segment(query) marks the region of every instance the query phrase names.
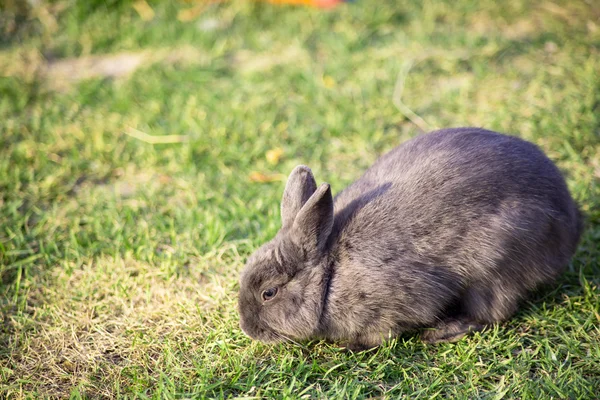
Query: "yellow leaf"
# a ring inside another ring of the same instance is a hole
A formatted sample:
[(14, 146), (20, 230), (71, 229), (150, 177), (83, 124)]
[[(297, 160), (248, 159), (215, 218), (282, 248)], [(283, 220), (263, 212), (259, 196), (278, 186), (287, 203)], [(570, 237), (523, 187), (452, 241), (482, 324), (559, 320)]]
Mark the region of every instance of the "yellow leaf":
[(326, 88), (333, 88), (336, 84), (335, 80), (330, 76), (324, 76), (323, 79), (323, 83)]
[(149, 21), (153, 19), (155, 15), (154, 11), (148, 3), (144, 0), (137, 0), (132, 5), (135, 10), (140, 16), (141, 19), (145, 21)]
[(261, 172), (253, 171), (249, 176), (250, 181), (255, 182), (261, 183), (265, 183), (277, 181), (281, 181), (285, 179), (285, 176), (281, 174), (266, 174)]
[(266, 158), (269, 163), (273, 165), (275, 165), (278, 163), (284, 152), (282, 148), (273, 148), (275, 149), (268, 150), (266, 153)]

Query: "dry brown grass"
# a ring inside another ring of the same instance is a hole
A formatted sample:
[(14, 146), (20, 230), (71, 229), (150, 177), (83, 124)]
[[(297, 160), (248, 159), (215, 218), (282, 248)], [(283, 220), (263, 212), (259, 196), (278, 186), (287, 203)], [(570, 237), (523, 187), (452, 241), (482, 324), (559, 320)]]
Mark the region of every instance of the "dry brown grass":
[[(122, 374), (129, 366), (144, 365), (151, 371), (164, 362), (163, 343), (185, 336), (185, 342), (201, 346), (215, 323), (207, 318), (210, 313), (224, 304), (232, 305), (232, 286), (241, 262), (233, 245), (198, 259), (176, 275), (171, 275), (158, 267), (127, 258), (104, 257), (87, 262), (78, 267), (55, 269), (52, 277), (41, 285), (33, 284), (29, 300), (39, 304), (31, 304), (30, 311), (37, 314), (35, 330), (26, 336), (25, 343), (12, 342), (8, 345), (13, 349), (12, 360), (16, 368), (11, 371), (12, 379), (22, 381), (25, 389), (36, 390), (46, 395), (62, 397), (76, 387), (85, 387), (86, 394), (110, 397), (112, 392), (108, 382), (123, 378)], [(15, 326), (15, 338), (21, 337), (19, 328)], [(211, 273), (218, 266), (219, 274)]]

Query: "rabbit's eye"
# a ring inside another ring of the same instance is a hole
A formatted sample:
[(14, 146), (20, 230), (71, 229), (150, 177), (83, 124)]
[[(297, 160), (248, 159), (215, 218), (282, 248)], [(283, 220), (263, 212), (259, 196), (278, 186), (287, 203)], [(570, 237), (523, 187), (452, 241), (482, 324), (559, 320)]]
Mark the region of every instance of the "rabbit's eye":
[(278, 291), (278, 289), (276, 288), (270, 288), (268, 289), (263, 291), (262, 294), (262, 298), (264, 301), (268, 301), (274, 298), (276, 295)]

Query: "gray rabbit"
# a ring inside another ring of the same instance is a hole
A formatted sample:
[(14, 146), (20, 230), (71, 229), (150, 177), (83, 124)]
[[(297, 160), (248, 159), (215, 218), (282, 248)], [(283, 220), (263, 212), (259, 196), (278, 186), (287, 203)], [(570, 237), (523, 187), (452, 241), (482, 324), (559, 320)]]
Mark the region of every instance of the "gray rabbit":
[(342, 342), (350, 349), (357, 350), (378, 346), (383, 340), (409, 330), (422, 329), (421, 339), (427, 342), (456, 341), (469, 332), (508, 318), (516, 311), (520, 300), (532, 289), (553, 281), (564, 269), (575, 251), (582, 229), (582, 218), (557, 167), (534, 145), (521, 139), (477, 128), (441, 129), (404, 143), (383, 156), (359, 179), (333, 198), (328, 184), (317, 185), (309, 167), (299, 165), (291, 173), (284, 192), (281, 206), (282, 228), (272, 240), (261, 247), (250, 257), (240, 279), (239, 308), (242, 330), (252, 338), (265, 342), (319, 338)]

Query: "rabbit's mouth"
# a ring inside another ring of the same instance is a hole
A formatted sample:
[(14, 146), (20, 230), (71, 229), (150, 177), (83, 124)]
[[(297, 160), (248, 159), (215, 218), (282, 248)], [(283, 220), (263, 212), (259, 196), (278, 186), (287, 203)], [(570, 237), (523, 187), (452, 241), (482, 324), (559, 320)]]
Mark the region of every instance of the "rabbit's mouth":
[(264, 343), (276, 343), (281, 342), (286, 340), (285, 337), (270, 329), (261, 327), (261, 326), (245, 323), (243, 319), (240, 322), (240, 326), (243, 332), (252, 339), (260, 341)]

